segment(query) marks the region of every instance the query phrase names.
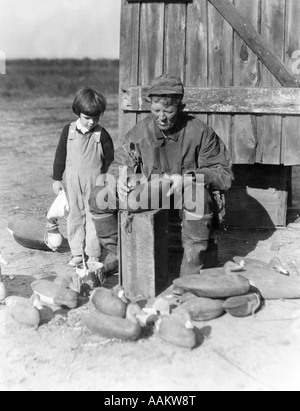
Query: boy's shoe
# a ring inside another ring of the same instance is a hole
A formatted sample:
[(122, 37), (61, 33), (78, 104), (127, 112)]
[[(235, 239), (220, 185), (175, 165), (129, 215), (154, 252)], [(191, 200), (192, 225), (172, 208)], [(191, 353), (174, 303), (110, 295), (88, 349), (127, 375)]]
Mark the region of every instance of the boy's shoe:
[(83, 258), (80, 256), (75, 256), (70, 260), (69, 265), (69, 266), (74, 267), (76, 267), (80, 265), (81, 264), (83, 264)]

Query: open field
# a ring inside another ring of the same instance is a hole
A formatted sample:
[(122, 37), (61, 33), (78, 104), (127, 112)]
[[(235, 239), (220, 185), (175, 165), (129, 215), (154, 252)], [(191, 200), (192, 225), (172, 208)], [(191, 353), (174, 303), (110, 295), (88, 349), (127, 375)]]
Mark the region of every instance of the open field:
[(8, 98), (17, 98), (22, 99), (36, 97), (68, 97), (72, 96), (81, 88), (85, 86), (93, 87), (107, 94), (112, 93), (118, 93), (118, 76), (119, 64), (118, 60), (95, 60), (85, 59), (83, 60), (13, 60), (7, 62), (6, 75), (1, 77), (0, 86), (1, 97)]
[[(197, 324), (204, 339), (197, 349), (191, 352), (179, 349), (163, 342), (156, 336), (148, 336), (137, 343), (124, 343), (90, 335), (81, 322), (80, 313), (90, 308), (83, 299), (81, 308), (68, 312), (61, 310), (55, 313), (45, 312), (43, 325), (36, 331), (28, 331), (11, 324), (3, 328), (3, 310), (0, 306), (0, 390), (115, 390), (171, 390), (175, 391), (190, 390), (300, 390), (300, 301), (267, 302), (266, 308), (252, 318), (238, 320), (228, 316), (218, 320)], [(47, 211), (54, 199), (51, 179), (53, 158), (62, 127), (74, 119), (70, 106), (77, 88), (86, 85), (102, 89), (108, 100), (108, 109), (101, 123), (111, 134), (116, 143), (118, 139), (118, 72), (117, 63), (83, 61), (85, 62), (33, 62), (8, 65), (7, 77), (0, 76), (0, 187), (1, 191), (0, 214), (0, 250), (10, 264), (2, 269), (10, 295), (30, 296), (30, 283), (36, 279), (50, 278), (72, 272), (67, 265), (69, 254), (67, 249), (60, 253), (47, 253), (26, 249), (16, 244), (5, 229), (8, 221), (32, 220), (45, 221)], [(249, 230), (245, 231), (230, 230), (219, 237), (220, 255), (220, 265), (236, 255), (248, 256), (266, 261), (278, 255), (294, 276), (300, 276), (300, 256), (299, 251), (300, 229), (294, 217), (295, 224), (277, 232)], [(61, 230), (65, 234), (65, 221), (61, 220)], [(118, 281), (115, 276), (110, 282)]]

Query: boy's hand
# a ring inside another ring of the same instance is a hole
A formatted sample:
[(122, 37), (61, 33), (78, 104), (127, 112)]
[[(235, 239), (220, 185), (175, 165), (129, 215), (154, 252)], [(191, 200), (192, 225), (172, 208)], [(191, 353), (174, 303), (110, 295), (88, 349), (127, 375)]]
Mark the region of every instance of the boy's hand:
[(64, 190), (64, 186), (61, 181), (55, 181), (53, 184), (53, 191), (55, 195), (58, 195), (60, 191)]

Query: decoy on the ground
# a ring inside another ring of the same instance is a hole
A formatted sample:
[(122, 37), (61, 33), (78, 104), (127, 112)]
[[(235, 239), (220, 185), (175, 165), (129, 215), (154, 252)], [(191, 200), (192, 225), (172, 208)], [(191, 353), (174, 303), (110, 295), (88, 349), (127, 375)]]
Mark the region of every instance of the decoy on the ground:
[[(262, 295), (263, 299), (268, 300), (295, 299), (300, 299), (300, 278), (296, 276), (279, 275), (278, 270), (271, 267), (272, 264), (257, 260), (249, 259), (248, 258), (234, 257), (234, 261), (238, 264), (243, 260), (245, 264), (243, 276), (253, 283)], [(213, 273), (213, 270), (204, 270), (208, 274)], [(278, 259), (274, 261), (278, 263)]]
[(76, 292), (76, 293), (80, 293), (81, 288), (81, 284), (76, 273), (71, 274), (67, 273), (69, 274), (61, 275), (55, 278), (54, 283), (58, 285), (62, 288), (66, 289), (70, 289)]
[(253, 315), (258, 311), (262, 304), (262, 299), (259, 293), (251, 293), (246, 295), (237, 297), (233, 297), (227, 300), (224, 304), (224, 308), (226, 312), (233, 316), (242, 318)]
[(60, 307), (65, 307), (70, 309), (74, 309), (78, 306), (79, 298), (79, 294), (74, 291), (70, 289), (63, 288), (59, 285), (45, 280), (40, 280), (32, 283), (31, 285), (32, 289), (35, 294), (39, 295), (41, 302), (44, 305)]
[(8, 308), (10, 316), (17, 322), (22, 325), (32, 328), (37, 328), (40, 324), (41, 319), (39, 311), (43, 309), (39, 296), (34, 295), (29, 299), (14, 296), (6, 298), (5, 303)]
[(55, 251), (62, 245), (63, 239), (62, 235), (59, 233), (58, 226), (52, 222), (48, 221), (46, 225), (44, 223), (33, 220), (25, 221), (14, 222), (10, 222), (7, 229), (11, 235), (17, 243), (26, 248), (44, 251)]
[(193, 321), (197, 322), (198, 321), (207, 321), (218, 318), (224, 314), (225, 314), (225, 310), (223, 306), (224, 301), (198, 297), (194, 296), (195, 297), (189, 299), (178, 306), (172, 313), (188, 313)]
[(198, 275), (187, 276), (178, 279), (173, 282), (175, 287), (192, 293), (199, 297), (218, 299), (227, 298), (247, 294), (250, 290), (250, 283), (248, 279), (236, 272), (236, 270), (242, 271), (242, 267), (238, 267), (233, 263), (231, 264), (227, 264), (221, 271), (217, 269), (205, 270)]
[(104, 337), (114, 339), (118, 339), (130, 341), (136, 341), (141, 337), (142, 333), (142, 328), (136, 317), (141, 311), (140, 307), (135, 304), (129, 304), (127, 308), (126, 317), (127, 318), (115, 317), (101, 313), (92, 314), (88, 313), (84, 313), (81, 317), (83, 322), (90, 331)]
[(270, 262), (268, 263), (264, 261), (259, 260), (250, 258), (234, 257), (234, 261), (238, 264), (243, 264), (245, 268), (250, 267), (253, 269), (263, 269), (269, 271), (273, 273), (275, 272), (283, 275), (288, 276), (290, 275), (289, 271), (285, 268), (284, 267), (282, 262), (280, 258), (276, 257), (272, 258)]
[(96, 309), (100, 313), (115, 317), (125, 318), (128, 304), (129, 304), (129, 300), (126, 298), (124, 289), (120, 285), (110, 290), (103, 288), (96, 289), (93, 293), (91, 299), (92, 303)]
[(224, 274), (229, 275), (227, 274), (238, 273), (243, 272), (245, 269), (245, 264), (244, 260), (241, 260), (239, 264), (236, 263), (231, 261), (226, 262), (223, 268)]
[(165, 341), (174, 345), (184, 348), (189, 349), (194, 349), (197, 345), (197, 336), (189, 314), (185, 313), (175, 313), (170, 316), (161, 316), (156, 323), (156, 329), (159, 336)]
[(287, 276), (291, 276), (290, 275), (289, 271), (284, 268), (282, 263), (279, 257), (275, 257), (270, 261), (269, 266), (275, 270), (280, 274)]

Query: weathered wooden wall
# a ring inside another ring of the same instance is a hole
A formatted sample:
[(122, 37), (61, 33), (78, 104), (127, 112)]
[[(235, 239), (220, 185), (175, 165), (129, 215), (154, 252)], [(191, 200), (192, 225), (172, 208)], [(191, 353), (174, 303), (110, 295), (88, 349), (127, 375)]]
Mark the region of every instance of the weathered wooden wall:
[[(121, 49), (121, 70), (120, 77), (121, 93), (120, 100), (124, 99), (122, 91), (134, 86), (147, 86), (155, 76), (168, 72), (181, 76), (186, 87), (199, 88), (207, 87), (216, 88), (232, 87), (263, 88), (283, 87), (270, 71), (220, 13), (212, 3), (219, 3), (219, 1), (200, 0), (163, 2), (158, 0), (154, 1), (122, 0)], [(213, 127), (224, 141), (231, 152), (235, 164), (300, 165), (300, 119), (297, 115), (298, 105), (294, 106), (293, 117), (284, 110), (274, 112), (265, 110), (270, 114), (254, 114), (249, 100), (249, 113), (238, 113), (237, 109), (232, 113), (223, 113), (211, 114), (202, 110), (193, 114)], [(290, 70), (295, 62), (292, 57), (294, 51), (300, 49), (300, 0), (228, 0), (253, 26), (276, 55)], [(146, 115), (148, 108), (135, 110), (120, 110), (120, 139), (138, 121)], [(300, 105), (300, 96), (294, 88), (296, 102)], [(300, 81), (299, 74), (296, 78)], [(293, 80), (287, 84), (293, 84)]]

